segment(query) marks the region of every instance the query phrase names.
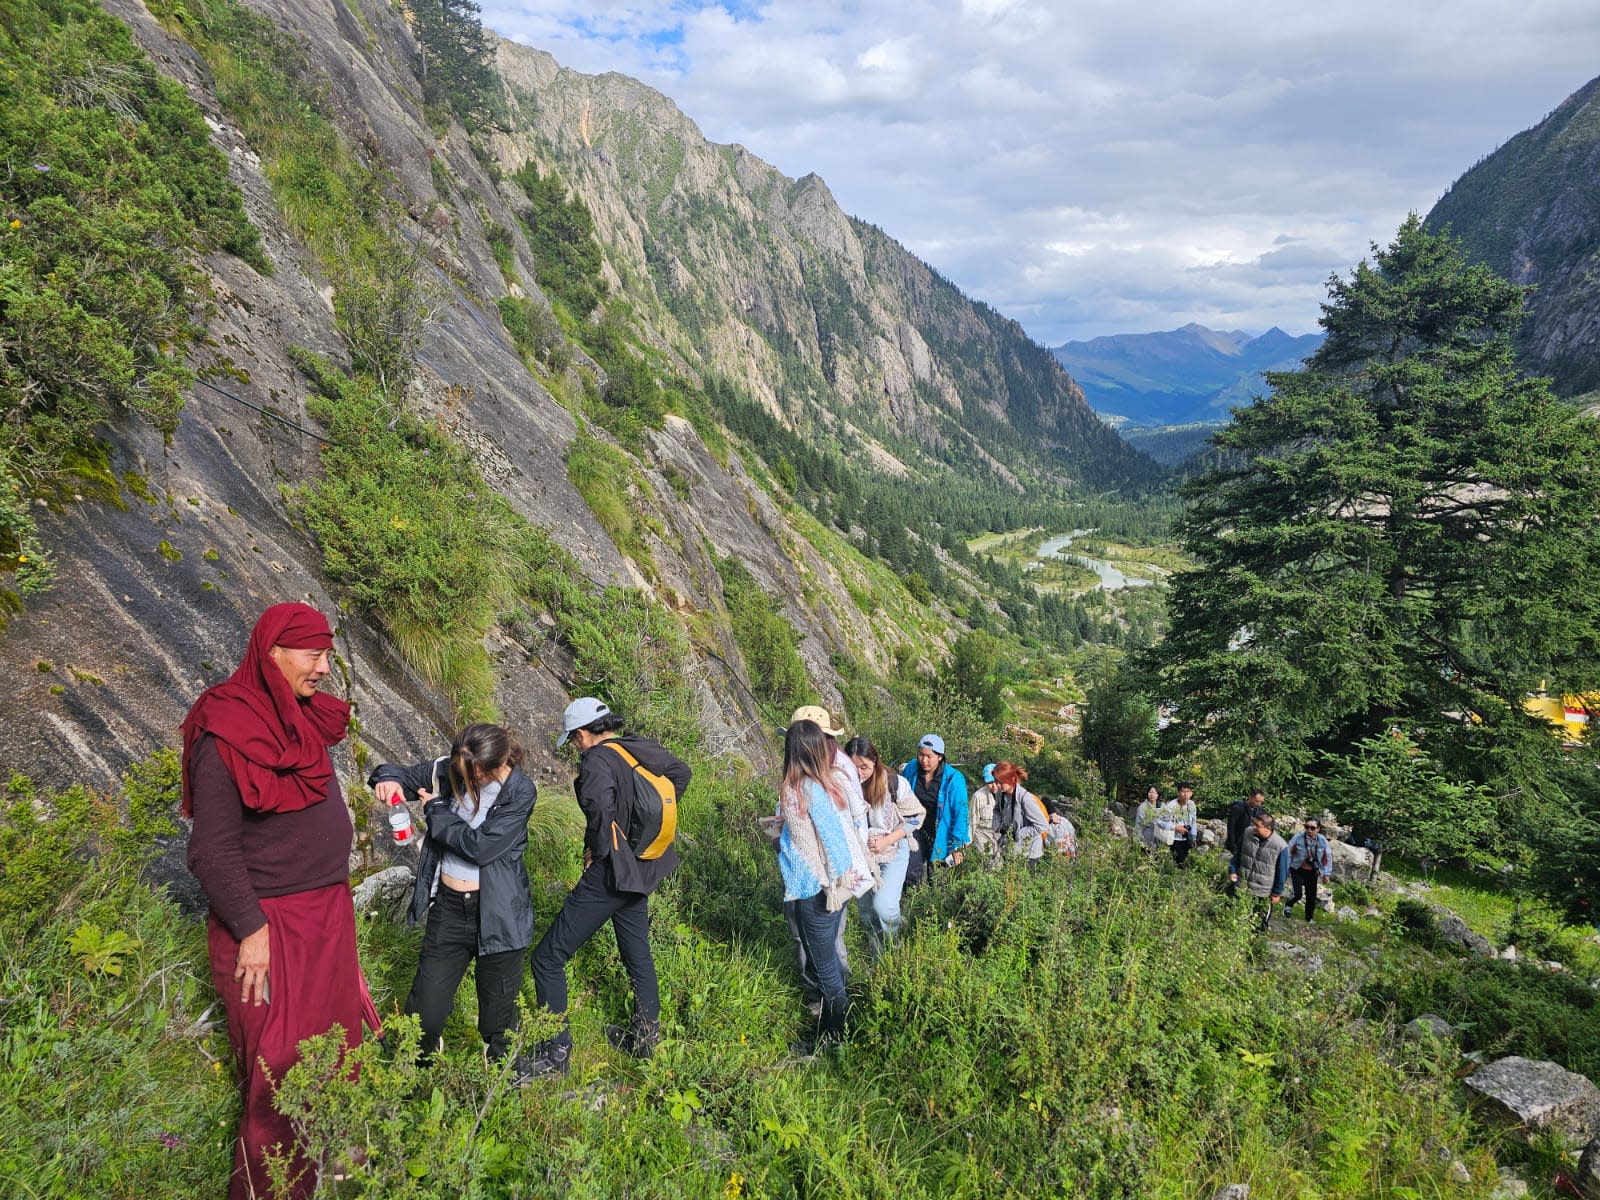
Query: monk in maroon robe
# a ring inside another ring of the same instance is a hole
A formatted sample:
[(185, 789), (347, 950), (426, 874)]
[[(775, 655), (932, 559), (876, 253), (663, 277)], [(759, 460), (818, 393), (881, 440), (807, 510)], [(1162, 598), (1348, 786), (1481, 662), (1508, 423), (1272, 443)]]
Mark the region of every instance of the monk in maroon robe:
[(308, 1197), (317, 1185), (316, 1170), (297, 1146), (290, 1120), (273, 1108), (273, 1086), (298, 1059), (298, 1042), (340, 1025), (348, 1047), (360, 1042), (363, 1019), (377, 1029), (377, 1018), (359, 968), (349, 874), (353, 829), (328, 751), (346, 735), (351, 706), (318, 690), (329, 669), (332, 632), (324, 615), (308, 605), (292, 603), (269, 607), (256, 624), (243, 662), (229, 679), (203, 692), (183, 723), (183, 813), (194, 818), (187, 862), (208, 896), (208, 954), (241, 1078), (243, 1105), (229, 1200), (270, 1197), (264, 1153), (272, 1148), (291, 1157), (292, 1197)]

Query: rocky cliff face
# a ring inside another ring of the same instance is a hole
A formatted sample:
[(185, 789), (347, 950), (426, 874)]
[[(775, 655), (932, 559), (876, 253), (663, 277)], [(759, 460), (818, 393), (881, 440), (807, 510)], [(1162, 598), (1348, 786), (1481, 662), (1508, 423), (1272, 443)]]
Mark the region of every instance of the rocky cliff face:
[[(54, 785), (76, 780), (98, 786), (158, 746), (175, 744), (177, 725), (195, 694), (233, 669), (255, 615), (270, 602), (301, 598), (339, 616), (342, 691), (357, 703), (363, 738), (378, 759), (419, 754), (451, 726), (451, 704), (402, 659), (368, 615), (341, 607), (341, 594), (320, 575), (321, 552), (287, 505), (282, 491), (318, 473), (318, 437), (289, 348), (304, 347), (349, 362), (332, 317), (332, 287), (276, 208), (260, 157), (225, 114), (206, 66), (170, 18), (166, 26), (135, 0), (106, 0), (162, 70), (178, 79), (206, 114), (277, 271), (268, 277), (223, 254), (206, 263), (215, 295), (197, 385), (171, 441), (131, 424), (104, 431), (119, 498), (41, 512), (41, 529), (59, 557), (59, 579), (0, 635), (0, 665), (14, 684), (0, 700), (0, 762)], [(903, 468), (884, 440), (915, 447), (959, 440), (981, 453), (985, 433), (1041, 439), (1057, 448), (1052, 470), (1099, 481), (1149, 467), (1095, 422), (1063, 372), (1040, 370), (1015, 325), (968, 301), (882, 234), (844, 217), (819, 179), (788, 180), (741, 148), (710, 146), (673, 105), (628, 78), (575, 76), (539, 52), (501, 42), (498, 64), (516, 102), (516, 120), (495, 146), (507, 172), (535, 156), (566, 174), (595, 214), (614, 286), (645, 310), (645, 331), (691, 372), (720, 372), (790, 418), (857, 430), (887, 471)], [(303, 40), (308, 71), (322, 82), (344, 143), (390, 172), (407, 240), (428, 240), (439, 301), (405, 402), (470, 449), (485, 479), (575, 556), (588, 581), (646, 587), (694, 627), (707, 744), (769, 764), (773, 748), (730, 635), (712, 552), (738, 557), (802, 635), (799, 649), (823, 702), (836, 703), (829, 656), (844, 652), (880, 670), (915, 633), (893, 613), (860, 611), (858, 596), (874, 594), (862, 560), (805, 534), (734, 453), (721, 464), (686, 421), (670, 417), (640, 451), (638, 502), (653, 515), (654, 583), (607, 538), (568, 479), (564, 459), (579, 422), (523, 364), (493, 303), (508, 290), (543, 304), (510, 183), (493, 181), (458, 125), (437, 136), (426, 120), (412, 67), (416, 50), (404, 21), (388, 4), (335, 0), (270, 0), (258, 9)], [(566, 773), (541, 747), (572, 690), (571, 659), (558, 643), (502, 627), (488, 637), (505, 719), (530, 734), (534, 769), (552, 779)], [(485, 237), (490, 224), (513, 231), (513, 282), (507, 283)]]
[(1473, 256), (1515, 282), (1537, 286), (1517, 345), (1529, 370), (1551, 376), (1560, 394), (1579, 395), (1600, 389), (1600, 240), (1600, 202), (1594, 182), (1600, 177), (1600, 79), (1595, 79), (1566, 100), (1538, 126), (1519, 134), (1459, 178), (1426, 218), (1431, 227), (1449, 226)]
[(668, 98), (621, 75), (586, 76), (560, 67), (549, 54), (502, 40), (496, 63), (513, 99), (516, 128), (496, 140), (499, 157), (512, 169), (531, 159), (560, 173), (593, 211), (618, 282), (648, 311), (658, 337), (692, 369), (733, 378), (778, 414), (822, 410), (867, 442), (957, 449), (979, 463), (994, 441), (1050, 445), (1048, 468), (1066, 477), (1106, 483), (1149, 474), (1151, 465), (1093, 418), (1078, 386), (1012, 322), (968, 299), (880, 230), (847, 217), (817, 175), (792, 181), (742, 147), (710, 144)]

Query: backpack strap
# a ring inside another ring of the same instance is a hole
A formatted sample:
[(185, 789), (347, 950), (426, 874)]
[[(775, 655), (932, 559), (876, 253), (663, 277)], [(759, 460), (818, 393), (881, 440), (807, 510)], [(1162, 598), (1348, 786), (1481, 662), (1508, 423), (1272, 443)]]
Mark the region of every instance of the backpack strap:
[[(607, 746), (617, 753), (628, 765), (631, 771), (636, 771), (640, 768), (636, 758), (617, 742), (613, 737), (598, 744)], [(613, 844), (613, 851), (620, 849), (620, 842), (625, 839), (626, 835), (622, 833), (617, 822), (614, 818), (611, 822), (611, 837)]]
[(609, 739), (599, 744), (609, 747), (622, 757), (632, 769), (638, 769), (640, 765), (635, 757), (628, 751), (615, 739)]

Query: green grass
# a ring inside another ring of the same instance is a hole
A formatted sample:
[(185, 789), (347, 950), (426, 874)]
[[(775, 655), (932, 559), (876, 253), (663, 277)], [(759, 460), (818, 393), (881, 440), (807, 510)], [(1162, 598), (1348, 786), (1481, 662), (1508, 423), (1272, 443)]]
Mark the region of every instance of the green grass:
[(1551, 904), (1530, 894), (1519, 897), (1508, 879), (1500, 874), (1463, 867), (1441, 866), (1425, 873), (1412, 861), (1394, 856), (1385, 857), (1384, 869), (1405, 881), (1425, 880), (1429, 885), (1428, 900), (1459, 915), (1476, 932), (1488, 938), (1498, 949), (1509, 942), (1516, 944), (1523, 955), (1560, 961), (1586, 977), (1600, 977), (1600, 948), (1592, 940), (1594, 929), (1569, 924)]
[[(837, 1056), (798, 1062), (785, 1049), (809, 1024), (797, 996), (775, 865), (753, 822), (773, 804), (768, 785), (718, 760), (698, 760), (680, 841), (685, 866), (651, 901), (666, 1040), (654, 1061), (636, 1065), (606, 1048), (601, 1025), (627, 1016), (628, 986), (612, 938), (595, 938), (571, 964), (575, 1058), (568, 1082), (513, 1090), (480, 1063), (470, 986), (460, 992), (440, 1065), (420, 1075), (406, 1052), (368, 1055), (359, 1079), (340, 1081), (314, 1049), (282, 1096), (304, 1114), (319, 1154), (363, 1145), (374, 1153), (337, 1196), (713, 1196), (1192, 1197), (1240, 1181), (1262, 1196), (1370, 1197), (1488, 1195), (1494, 1141), (1470, 1125), (1444, 1065), (1387, 1038), (1382, 1023), (1352, 1023), (1360, 1004), (1262, 960), (1259, 941), (1201, 872), (1176, 873), (1086, 830), (1083, 860), (992, 874), (967, 867), (909, 899), (906, 936), (875, 964), (852, 934), (855, 1034)], [(222, 1186), (236, 1111), (225, 1044), (206, 976), (202, 928), (138, 878), (136, 857), (110, 838), (71, 890), (0, 908), (4, 961), (0, 1166), (32, 1196), (209, 1194)], [(393, 1012), (414, 970), (419, 932), (364, 918), (359, 951), (388, 1025), (405, 1035)], [(540, 839), (529, 853), (539, 924), (548, 923), (577, 872), (577, 840)], [(115, 818), (80, 798), (72, 826), (31, 824), (15, 807), (0, 828), (12, 852), (31, 842), (71, 852), (61, 840)], [(67, 938), (87, 924), (130, 947), (116, 976)], [(1449, 1145), (1473, 1173), (1472, 1186), (1450, 1184), (1432, 1146)], [(81, 1113), (122, 1114), (83, 1125)]]

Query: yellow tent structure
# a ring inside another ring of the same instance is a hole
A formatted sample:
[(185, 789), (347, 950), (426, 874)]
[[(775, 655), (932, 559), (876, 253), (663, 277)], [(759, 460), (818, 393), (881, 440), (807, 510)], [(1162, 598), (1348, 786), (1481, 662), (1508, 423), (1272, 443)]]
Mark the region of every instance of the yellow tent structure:
[(1539, 693), (1527, 697), (1524, 703), (1525, 710), (1531, 715), (1541, 717), (1559, 731), (1565, 740), (1574, 741), (1582, 740), (1587, 734), (1591, 713), (1600, 713), (1600, 693), (1564, 694), (1558, 697), (1547, 695), (1542, 688)]

